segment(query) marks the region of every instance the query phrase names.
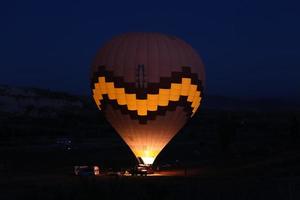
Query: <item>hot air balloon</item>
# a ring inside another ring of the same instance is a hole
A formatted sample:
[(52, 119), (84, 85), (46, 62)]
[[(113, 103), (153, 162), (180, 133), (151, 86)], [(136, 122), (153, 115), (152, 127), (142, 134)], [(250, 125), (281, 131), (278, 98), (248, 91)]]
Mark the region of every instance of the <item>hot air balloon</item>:
[(113, 38), (103, 46), (97, 54), (92, 64), (91, 87), (94, 100), (98, 108), (102, 111), (109, 122), (125, 142), (130, 148), (137, 158), (141, 157), (145, 164), (152, 164), (161, 151), (184, 125), (188, 119), (194, 115), (200, 106), (203, 90), (203, 85), (205, 77), (204, 66), (201, 59), (193, 48), (185, 42), (179, 38), (158, 33), (127, 33)]

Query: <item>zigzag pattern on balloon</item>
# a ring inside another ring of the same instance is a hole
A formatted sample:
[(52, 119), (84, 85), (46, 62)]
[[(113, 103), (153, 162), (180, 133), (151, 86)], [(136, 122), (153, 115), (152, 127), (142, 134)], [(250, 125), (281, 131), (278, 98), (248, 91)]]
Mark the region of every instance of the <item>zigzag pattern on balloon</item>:
[[(110, 102), (114, 107), (130, 114), (132, 118), (138, 119), (142, 122), (154, 118), (156, 114), (163, 115), (166, 110), (174, 110), (178, 106), (185, 106), (187, 114), (193, 116), (200, 105), (202, 97), (202, 89), (201, 82), (197, 79), (196, 75), (191, 73), (188, 67), (183, 67), (182, 72), (174, 72), (170, 78), (162, 77), (162, 84), (154, 83), (148, 83), (148, 88), (136, 88), (134, 83), (125, 83), (119, 78), (114, 77), (112, 72), (107, 72), (104, 66), (100, 66), (98, 71), (93, 78), (94, 80), (92, 89), (93, 97), (99, 109), (105, 110), (105, 105)], [(128, 87), (132, 87), (129, 90)]]

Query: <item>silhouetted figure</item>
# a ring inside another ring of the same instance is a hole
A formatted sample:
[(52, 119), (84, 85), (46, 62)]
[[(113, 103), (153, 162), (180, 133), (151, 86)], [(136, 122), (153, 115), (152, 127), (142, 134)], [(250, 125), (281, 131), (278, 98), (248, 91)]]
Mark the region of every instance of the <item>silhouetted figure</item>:
[(236, 126), (229, 112), (224, 114), (222, 114), (219, 118), (217, 126), (217, 131), (219, 143), (221, 147), (221, 151), (223, 152), (227, 152), (231, 143), (232, 143), (233, 137), (235, 136), (236, 132)]

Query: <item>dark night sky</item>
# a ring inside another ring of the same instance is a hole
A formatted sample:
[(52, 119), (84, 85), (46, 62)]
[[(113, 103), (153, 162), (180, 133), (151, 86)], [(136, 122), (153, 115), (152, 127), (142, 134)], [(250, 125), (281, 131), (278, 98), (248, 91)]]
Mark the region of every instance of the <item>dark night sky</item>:
[(283, 1), (244, 0), (228, 1), (181, 1), (177, 3), (173, 1), (109, 1), (78, 1), (31, 1), (27, 0), (13, 1), (0, 2), (1, 27), (0, 36), (0, 84), (41, 87), (81, 94), (90, 92), (89, 87), (89, 71), (91, 61), (99, 47), (113, 36), (124, 32), (141, 31), (161, 32), (178, 36), (190, 43), (201, 55), (206, 66), (207, 84), (206, 93), (234, 96), (280, 97), (300, 96), (300, 1)]

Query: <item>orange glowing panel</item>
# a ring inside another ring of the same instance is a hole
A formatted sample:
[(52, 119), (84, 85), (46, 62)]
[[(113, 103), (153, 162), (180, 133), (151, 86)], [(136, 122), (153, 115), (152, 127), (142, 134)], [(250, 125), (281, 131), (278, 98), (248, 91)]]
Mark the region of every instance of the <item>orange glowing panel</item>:
[(103, 99), (103, 95), (107, 94), (109, 100), (117, 100), (118, 105), (127, 105), (127, 109), (131, 111), (137, 111), (138, 116), (147, 116), (147, 111), (157, 111), (158, 106), (168, 106), (170, 101), (179, 101), (180, 96), (183, 96), (187, 97), (187, 102), (192, 102), (191, 107), (193, 108), (192, 112), (195, 113), (199, 107), (201, 98), (200, 97), (200, 91), (197, 91), (197, 85), (191, 84), (191, 78), (182, 78), (182, 83), (171, 83), (171, 89), (159, 89), (158, 94), (147, 94), (147, 99), (137, 99), (135, 94), (129, 94), (125, 93), (125, 88), (115, 88), (114, 83), (105, 81), (105, 77), (99, 77), (99, 82), (94, 84), (96, 89), (93, 89), (93, 94), (94, 100), (99, 108), (99, 110), (101, 105), (100, 101)]

